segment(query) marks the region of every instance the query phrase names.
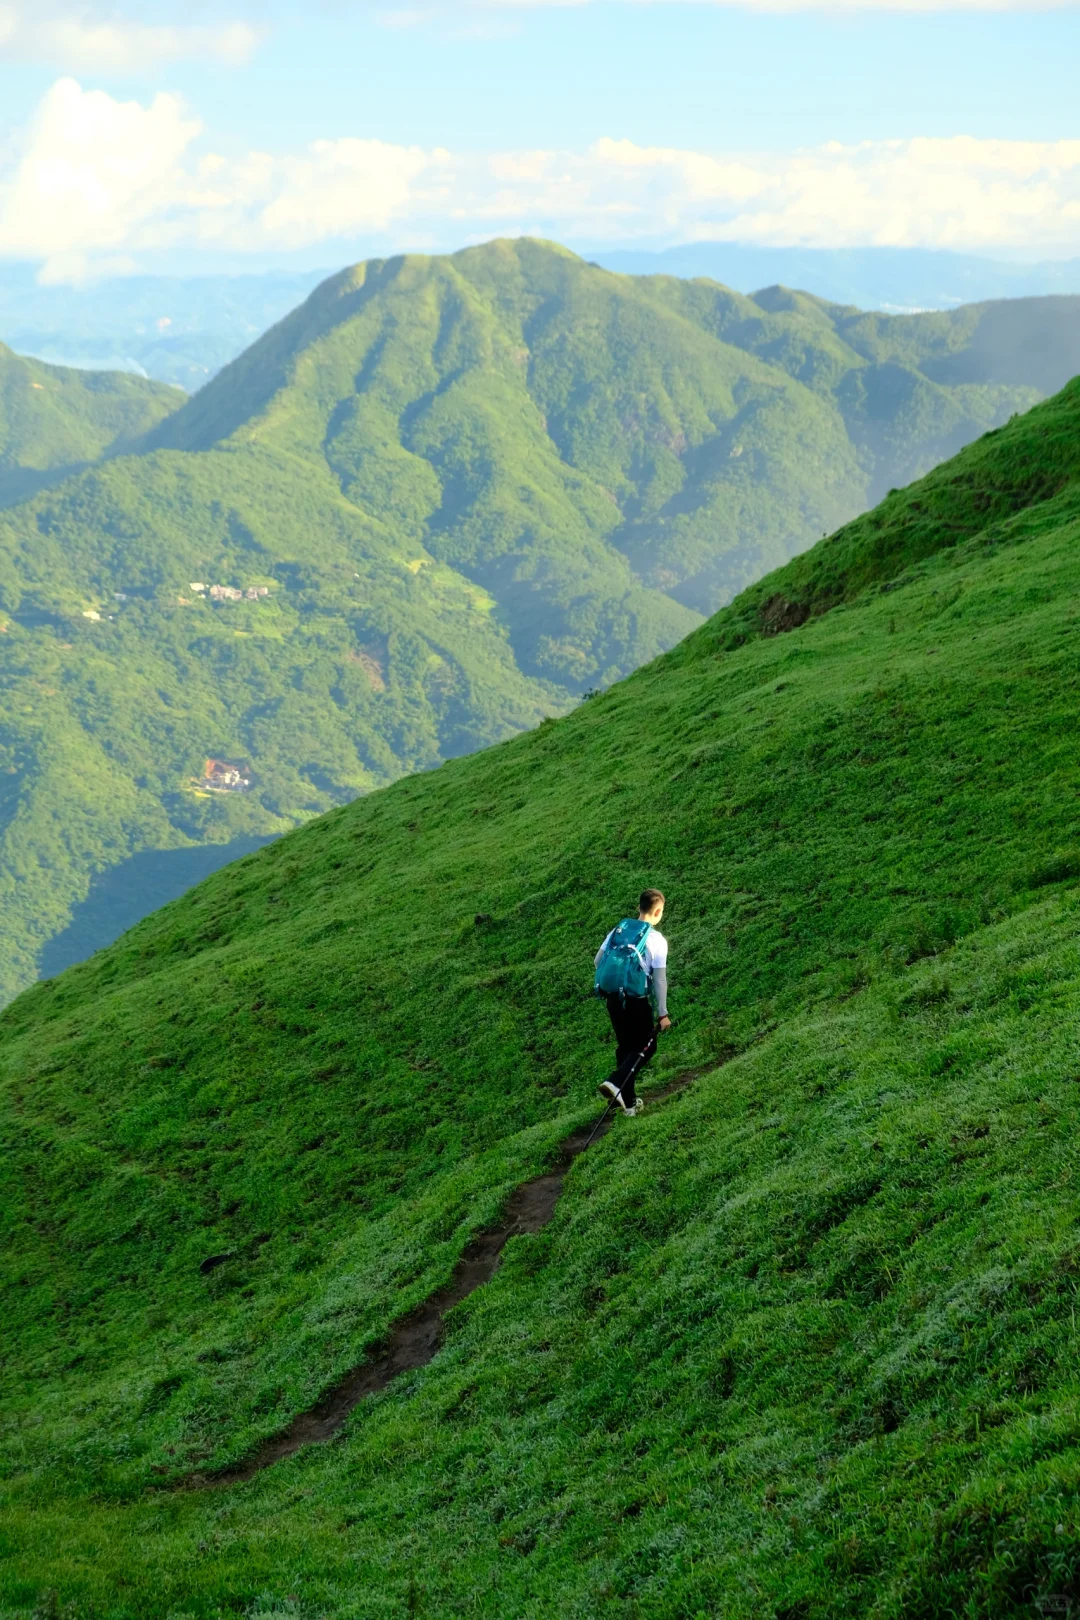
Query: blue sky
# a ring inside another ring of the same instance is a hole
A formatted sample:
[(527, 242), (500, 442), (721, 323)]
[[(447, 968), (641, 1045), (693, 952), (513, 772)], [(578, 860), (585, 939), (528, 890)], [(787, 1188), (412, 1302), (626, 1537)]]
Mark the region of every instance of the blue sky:
[(1074, 85), (1080, 50), (1080, 7), (971, 0), (951, 9), (927, 0), (847, 0), (831, 11), (788, 0), (786, 10), (751, 0), (607, 0), (594, 4), (475, 0), (246, 6), (146, 4), (98, 10), (51, 0), (0, 0), (0, 256), (38, 262), (57, 281), (123, 269), (317, 263), (400, 247), (443, 249), (495, 234), (535, 229), (578, 245), (661, 245), (710, 237), (820, 246), (874, 243), (1061, 255), (1080, 253), (1080, 117)]
[(787, 146), (932, 134), (1057, 139), (1080, 135), (1076, 66), (1080, 57), (1080, 10), (1022, 13), (788, 14), (722, 6), (626, 3), (533, 9), (488, 36), (448, 23), (392, 29), (378, 25), (372, 13), (285, 22), (263, 45), (246, 85), (220, 74), (211, 88), (190, 70), (176, 83), (213, 111), (214, 124), (249, 140), (298, 144), (318, 131), (329, 136), (364, 133), (395, 141), (495, 149), (523, 146), (584, 146), (605, 135), (625, 136), (645, 144), (698, 149)]

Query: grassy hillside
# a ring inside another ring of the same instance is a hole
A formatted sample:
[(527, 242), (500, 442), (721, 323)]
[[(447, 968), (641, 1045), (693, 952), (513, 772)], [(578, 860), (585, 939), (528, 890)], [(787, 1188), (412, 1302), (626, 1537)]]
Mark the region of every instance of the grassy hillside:
[[(448, 258), (377, 260), (336, 276), (123, 457), (109, 434), (64, 456), (114, 455), (0, 517), (0, 827), (0, 1002), (31, 981), (69, 925), (84, 942), (108, 873), (136, 888), (139, 858), (171, 871), (175, 853), (202, 846), (225, 856), (359, 794), (537, 723), (671, 647), (709, 612), (897, 483), (1037, 398), (1048, 372), (997, 377), (988, 363), (950, 383), (933, 368), (991, 352), (979, 321), (950, 329), (864, 317), (779, 288), (747, 300), (712, 283), (615, 277), (550, 244), (496, 242)], [(244, 795), (207, 794), (198, 786), (209, 757), (242, 767), (251, 785)], [(131, 387), (133, 399), (163, 401), (131, 379), (82, 379), (83, 394)], [(1060, 365), (1069, 354), (1069, 300), (1053, 316)], [(244, 602), (213, 601), (193, 583), (244, 592)], [(24, 397), (51, 401), (53, 394), (21, 383)]]
[[(212, 878), (84, 965), (27, 992), (0, 1017), (5, 1123), (3, 1602), (112, 1616), (447, 1614), (848, 1617), (1029, 1614), (1079, 1598), (1075, 1139), (1080, 1026), (1076, 603), (1080, 538), (1080, 383), (783, 569), (663, 658), (559, 721), (336, 810)], [(693, 1088), (618, 1128), (576, 1164), (550, 1227), (509, 1244), (501, 1272), (457, 1310), (435, 1361), (355, 1411), (342, 1435), (239, 1484), (192, 1491), (183, 1481), (233, 1464), (302, 1411), (448, 1277), (466, 1244), (595, 1108), (607, 1056), (602, 1012), (587, 994), (594, 943), (646, 880), (668, 891), (675, 1027), (651, 1081), (695, 1072)]]
[(120, 453), (180, 404), (185, 396), (178, 388), (117, 372), (88, 372), (53, 366), (17, 355), (0, 342), (0, 507), (9, 506), (63, 480), (73, 471), (105, 455)]

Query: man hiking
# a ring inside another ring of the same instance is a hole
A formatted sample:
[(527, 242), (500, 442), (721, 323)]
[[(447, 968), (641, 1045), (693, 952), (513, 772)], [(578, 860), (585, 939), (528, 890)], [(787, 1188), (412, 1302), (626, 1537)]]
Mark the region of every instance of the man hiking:
[(600, 1094), (628, 1115), (640, 1113), (644, 1105), (636, 1096), (636, 1077), (655, 1053), (658, 1033), (672, 1025), (667, 1010), (667, 941), (657, 929), (664, 913), (665, 897), (657, 888), (646, 888), (639, 897), (638, 919), (625, 919), (607, 935), (595, 958), (595, 992), (604, 997), (617, 1042), (615, 1071), (599, 1087)]

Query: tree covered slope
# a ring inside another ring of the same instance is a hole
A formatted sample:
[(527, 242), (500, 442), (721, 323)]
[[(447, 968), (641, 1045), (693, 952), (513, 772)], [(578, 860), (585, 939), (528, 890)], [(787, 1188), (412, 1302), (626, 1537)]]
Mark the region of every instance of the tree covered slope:
[(11, 505), (67, 477), (73, 470), (130, 446), (183, 401), (181, 389), (120, 372), (88, 372), (49, 365), (17, 355), (0, 342), (0, 508)]
[[(55, 372), (10, 360), (9, 453), (40, 470), (14, 476), (53, 481), (60, 463), (110, 456), (0, 516), (0, 1002), (51, 965), (113, 935), (105, 895), (129, 886), (135, 916), (143, 861), (165, 876), (198, 847), (220, 859), (385, 782), (531, 726), (671, 647), (710, 611), (867, 504), (875, 491), (920, 472), (1046, 389), (1049, 364), (1023, 369), (1040, 344), (1020, 341), (1007, 380), (994, 373), (987, 315), (888, 321), (776, 289), (749, 300), (711, 283), (613, 276), (547, 243), (494, 242), (451, 257), (370, 262), (337, 275), (180, 409), (152, 427), (174, 395), (131, 380)], [(206, 760), (233, 765), (250, 785), (244, 793), (206, 792)], [(96, 438), (58, 432), (101, 399), (113, 402)], [(1075, 347), (1067, 299), (1052, 314), (1059, 367)], [(133, 454), (116, 456), (122, 435), (151, 427)], [(214, 585), (244, 597), (211, 600)]]
[[(1080, 384), (1074, 384), (770, 577), (665, 656), (558, 721), (340, 808), (211, 878), (85, 964), (22, 995), (0, 1018), (4, 1116), (3, 1602), (30, 1608), (49, 1592), (75, 1616), (452, 1614), (845, 1617), (1032, 1614), (1080, 1597), (1074, 1150), (1080, 1046), (1077, 583), (1080, 576)], [(668, 891), (674, 1013), (652, 1084), (693, 1071), (693, 1089), (618, 1126), (574, 1167), (550, 1227), (511, 1241), (498, 1275), (451, 1316), (446, 1344), (431, 1363), (356, 1409), (342, 1434), (242, 1483), (195, 1491), (184, 1480), (233, 1464), (311, 1403), (448, 1277), (460, 1252), (573, 1127), (592, 1117), (608, 1053), (602, 1012), (587, 994), (594, 944), (646, 881)]]

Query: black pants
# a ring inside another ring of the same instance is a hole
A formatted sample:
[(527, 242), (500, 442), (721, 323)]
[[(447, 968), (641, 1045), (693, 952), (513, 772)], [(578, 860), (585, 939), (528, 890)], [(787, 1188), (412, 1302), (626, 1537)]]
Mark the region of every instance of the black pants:
[(625, 1105), (632, 1106), (636, 1099), (636, 1077), (656, 1052), (657, 1042), (652, 1005), (647, 998), (637, 997), (622, 998), (618, 993), (605, 997), (617, 1044), (616, 1067), (608, 1079), (620, 1090)]

